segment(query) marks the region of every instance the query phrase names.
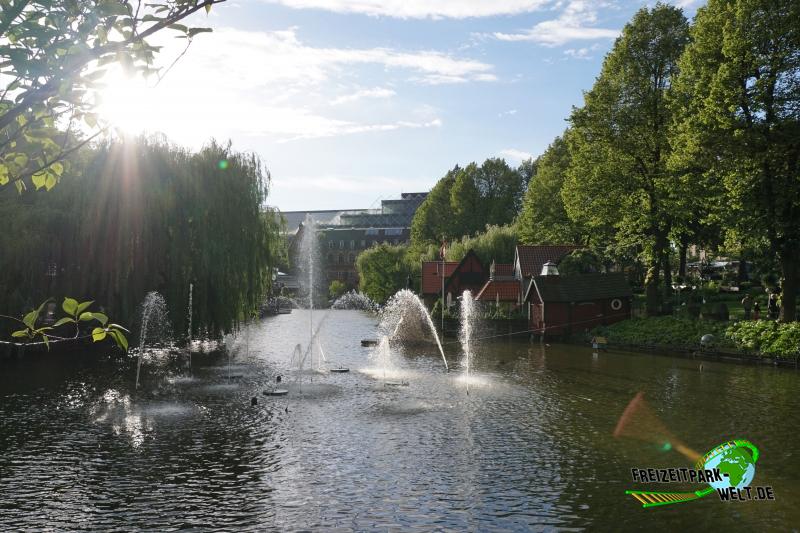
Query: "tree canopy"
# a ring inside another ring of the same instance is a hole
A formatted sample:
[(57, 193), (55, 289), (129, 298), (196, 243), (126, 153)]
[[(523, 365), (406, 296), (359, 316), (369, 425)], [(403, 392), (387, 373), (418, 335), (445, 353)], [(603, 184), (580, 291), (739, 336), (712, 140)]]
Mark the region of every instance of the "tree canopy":
[(165, 296), (176, 331), (185, 332), (189, 284), (193, 283), (193, 329), (214, 336), (233, 330), (237, 323), (256, 311), (271, 282), (272, 268), (281, 258), (283, 244), (278, 214), (263, 208), (270, 179), (256, 155), (234, 152), (230, 147), (213, 143), (194, 153), (161, 142), (125, 140), (81, 151), (56, 194), (39, 192), (19, 196), (11, 189), (0, 189), (0, 209), (6, 221), (6, 230), (0, 233), (0, 293), (11, 296), (2, 302), (5, 314), (13, 315), (51, 296), (69, 294), (85, 300), (91, 297), (119, 322), (133, 325), (137, 306), (148, 291), (157, 290)]
[(712, 0), (698, 11), (692, 33), (692, 40), (680, 62), (681, 73), (676, 84), (676, 91), (682, 94), (680, 111), (676, 119), (673, 143), (676, 147), (676, 161), (679, 166), (693, 161), (699, 168), (696, 179), (703, 185), (713, 181), (721, 183), (724, 189), (720, 209), (732, 211), (729, 223), (744, 239), (766, 239), (771, 254), (779, 260), (784, 278), (782, 317), (787, 321), (794, 320), (800, 247), (800, 85), (800, 4), (792, 0)]
[(98, 134), (96, 116), (93, 112), (93, 92), (109, 65), (116, 64), (129, 71), (147, 75), (159, 72), (153, 63), (158, 48), (149, 44), (146, 39), (163, 30), (175, 31), (180, 38), (192, 39), (196, 34), (212, 30), (205, 28), (191, 28), (179, 23), (185, 18), (225, 0), (172, 0), (156, 3), (132, 2), (124, 0), (77, 1), (69, 0), (0, 0), (0, 77), (7, 81), (0, 93), (0, 186), (13, 182), (20, 193), (31, 183), (37, 188), (52, 189), (64, 172), (68, 156)]
[(416, 213), (412, 225), (412, 242), (416, 246), (440, 242), (441, 238), (453, 239), (483, 231), (489, 225), (505, 225), (513, 221), (521, 207), (528, 180), (532, 172), (532, 163), (526, 162), (518, 169), (512, 169), (503, 159), (488, 159), (480, 167), (474, 162), (464, 168), (456, 167), (447, 173), (434, 187)]
[(642, 8), (625, 27), (604, 62), (601, 73), (591, 90), (585, 94), (584, 106), (574, 110), (571, 117), (572, 133), (568, 139), (572, 159), (563, 190), (566, 211), (571, 219), (591, 229), (614, 227), (616, 242), (642, 246), (649, 269), (645, 282), (648, 295), (647, 306), (649, 313), (658, 313), (658, 285), (661, 272), (669, 274), (668, 253), (669, 237), (676, 213), (676, 199), (680, 193), (679, 180), (666, 169), (670, 148), (667, 136), (671, 113), (667, 103), (667, 93), (677, 72), (677, 62), (688, 40), (688, 23), (681, 10), (659, 3), (652, 9)]

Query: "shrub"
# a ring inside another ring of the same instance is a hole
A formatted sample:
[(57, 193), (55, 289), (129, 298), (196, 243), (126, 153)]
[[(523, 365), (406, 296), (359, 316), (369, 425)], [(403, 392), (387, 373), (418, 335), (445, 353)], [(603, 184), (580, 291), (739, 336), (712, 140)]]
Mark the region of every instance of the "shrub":
[(725, 339), (725, 325), (715, 322), (707, 322), (669, 316), (640, 318), (623, 321), (610, 326), (595, 328), (591, 333), (596, 336), (606, 336), (612, 344), (651, 345), (693, 347), (699, 346), (700, 338), (707, 333), (713, 334), (718, 340), (721, 346), (732, 347), (733, 343)]
[(796, 358), (800, 350), (800, 323), (795, 322), (784, 324), (769, 320), (759, 320), (757, 321), (741, 321), (728, 327), (725, 334), (727, 338), (733, 342), (739, 347), (766, 356), (782, 358)]

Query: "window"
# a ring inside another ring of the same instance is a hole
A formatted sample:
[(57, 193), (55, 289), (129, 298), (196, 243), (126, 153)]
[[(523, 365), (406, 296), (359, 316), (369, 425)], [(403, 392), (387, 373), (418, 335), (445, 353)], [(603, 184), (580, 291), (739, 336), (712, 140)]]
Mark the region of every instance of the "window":
[(339, 243), (339, 249), (343, 249), (345, 248), (345, 244), (344, 240), (340, 240)]
[(333, 264), (334, 260), (334, 254), (330, 253), (327, 256), (327, 260), (329, 264)]
[(365, 232), (366, 235), (378, 235), (378, 229), (374, 228), (367, 228)]
[(350, 249), (353, 250), (355, 249), (355, 240), (351, 240), (350, 243)]
[(355, 263), (356, 259), (356, 254), (351, 253), (349, 257), (350, 263)]
[(365, 247), (366, 249), (366, 242), (365, 240), (361, 240), (360, 244), (360, 248), (364, 249)]
[(343, 254), (339, 253), (337, 257), (337, 264), (342, 264), (343, 262)]
[(403, 229), (401, 228), (386, 228), (384, 232), (385, 235), (390, 236), (402, 235)]
[(328, 243), (329, 249), (333, 249), (334, 247), (334, 243), (333, 241), (329, 241)]

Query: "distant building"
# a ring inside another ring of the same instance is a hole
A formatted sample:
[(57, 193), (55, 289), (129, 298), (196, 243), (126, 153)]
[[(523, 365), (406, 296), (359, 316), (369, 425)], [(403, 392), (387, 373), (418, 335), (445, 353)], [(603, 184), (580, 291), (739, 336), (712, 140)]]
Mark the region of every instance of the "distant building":
[(290, 256), (293, 265), (297, 265), (297, 255), (296, 244), (301, 240), (304, 220), (309, 213), (314, 219), (320, 236), (320, 255), (328, 283), (334, 280), (341, 280), (349, 288), (357, 288), (359, 281), (356, 266), (356, 259), (360, 252), (378, 244), (404, 244), (410, 242), (410, 229), (414, 214), (428, 193), (402, 193), (400, 199), (382, 200), (380, 209), (331, 210), (319, 211), (294, 211), (282, 213), (286, 222), (288, 236), (292, 241), (290, 245)]

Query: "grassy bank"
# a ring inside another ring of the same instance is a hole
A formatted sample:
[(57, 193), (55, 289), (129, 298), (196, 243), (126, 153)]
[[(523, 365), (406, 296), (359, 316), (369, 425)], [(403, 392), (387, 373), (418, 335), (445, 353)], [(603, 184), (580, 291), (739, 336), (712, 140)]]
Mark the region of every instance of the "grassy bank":
[(681, 350), (697, 350), (701, 348), (700, 340), (703, 335), (710, 334), (714, 336), (714, 348), (727, 353), (748, 356), (793, 360), (797, 358), (800, 351), (800, 323), (782, 324), (770, 320), (722, 322), (665, 316), (659, 317), (630, 319), (613, 325), (596, 328), (592, 331), (592, 335), (606, 337), (610, 345), (627, 346), (645, 348), (661, 348)]

